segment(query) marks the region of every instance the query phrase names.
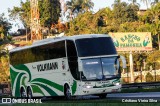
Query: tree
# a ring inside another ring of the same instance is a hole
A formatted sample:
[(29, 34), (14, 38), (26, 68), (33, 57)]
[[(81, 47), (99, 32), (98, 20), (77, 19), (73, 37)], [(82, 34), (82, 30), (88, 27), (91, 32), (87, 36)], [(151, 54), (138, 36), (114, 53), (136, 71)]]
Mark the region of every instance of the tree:
[(160, 2), (160, 0), (155, 0), (152, 2), (151, 3), (152, 6), (158, 4), (156, 3)]
[[(160, 16), (159, 12), (160, 8), (160, 3), (155, 4), (157, 5), (152, 5), (150, 9), (148, 9), (145, 13), (140, 19), (140, 22), (141, 20), (144, 24), (144, 25), (139, 27), (142, 29), (144, 30), (142, 31), (147, 31), (151, 32), (153, 36), (152, 36), (154, 40), (153, 41), (153, 46), (156, 47), (158, 46), (158, 41), (157, 39), (160, 35), (159, 36), (160, 22)], [(156, 40), (155, 38), (154, 36), (156, 36)]]
[(126, 22), (130, 22), (138, 20), (137, 11), (139, 10), (139, 6), (137, 5), (130, 5), (132, 4), (128, 5), (126, 2), (115, 2), (113, 5), (113, 18), (115, 18), (117, 22), (118, 26), (119, 25)]
[[(154, 70), (156, 68), (156, 69), (159, 69), (160, 68), (159, 64), (160, 64), (160, 57), (159, 56), (160, 56), (160, 51), (157, 50), (157, 51), (155, 51), (149, 55), (148, 55), (148, 57), (147, 57), (147, 64), (150, 66), (154, 67)], [(155, 66), (155, 67), (154, 66)]]
[(126, 19), (127, 17), (127, 22), (134, 22), (138, 20), (137, 11), (139, 10), (139, 6), (135, 4), (134, 5), (130, 4), (127, 6), (127, 7), (126, 11), (127, 15)]
[(15, 7), (11, 10), (10, 8), (8, 11), (10, 14), (9, 15), (11, 19), (15, 20), (16, 19), (20, 19), (22, 23), (24, 26), (24, 27), (28, 28), (30, 25), (30, 19), (31, 21), (30, 17), (31, 18), (30, 14), (31, 16), (30, 7), (30, 1), (28, 0), (26, 0), (26, 2), (21, 1), (20, 5), (21, 3), (21, 6), (19, 7)]
[(1, 50), (0, 55), (0, 83), (4, 82), (8, 82), (9, 80), (8, 81), (9, 77), (9, 51), (4, 49), (4, 45), (0, 46), (0, 52)]
[(121, 3), (121, 0), (115, 0), (114, 3), (114, 4), (118, 4)]
[(59, 1), (60, 0), (42, 0), (40, 1), (39, 2), (40, 16), (40, 22), (43, 27), (46, 27), (51, 28), (52, 24), (57, 24), (58, 22), (58, 18), (59, 20), (61, 10), (60, 5), (61, 5)]
[(132, 5), (135, 5), (137, 2), (137, 0), (127, 0), (132, 2)]
[(72, 1), (67, 1), (66, 5), (67, 7), (68, 12), (69, 10), (69, 16), (72, 20), (74, 17), (72, 16), (76, 16), (80, 13), (83, 13), (89, 11), (93, 8), (94, 4), (91, 0), (70, 0)]
[[(43, 0), (39, 1), (39, 3), (40, 17), (41, 25), (45, 27), (49, 27), (50, 28), (53, 23), (57, 23), (60, 15), (61, 10), (60, 8), (60, 4), (59, 0)], [(30, 1), (28, 0), (26, 0), (26, 2), (21, 1), (21, 6), (19, 7), (14, 7), (12, 10), (10, 9), (9, 8), (10, 18), (18, 18), (22, 21), (24, 26), (30, 26), (30, 19), (31, 17), (30, 16), (31, 14), (30, 9), (31, 11), (30, 6)]]
[(0, 14), (0, 40), (5, 40), (3, 39), (7, 38), (7, 34), (9, 30), (11, 27), (11, 23), (7, 22), (9, 21), (4, 17), (4, 14)]
[(146, 82), (153, 82), (154, 80), (154, 79), (151, 73), (148, 72), (146, 76)]

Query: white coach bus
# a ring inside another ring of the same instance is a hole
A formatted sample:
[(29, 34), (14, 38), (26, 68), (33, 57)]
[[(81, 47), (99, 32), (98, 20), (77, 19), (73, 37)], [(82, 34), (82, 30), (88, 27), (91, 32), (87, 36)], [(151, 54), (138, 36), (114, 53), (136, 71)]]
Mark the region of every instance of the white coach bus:
[(72, 96), (85, 95), (97, 95), (102, 98), (106, 97), (107, 93), (115, 92), (119, 92), (121, 89), (121, 83), (120, 78), (121, 78), (119, 58), (121, 57), (117, 53), (111, 38), (107, 35), (97, 34), (93, 34), (89, 35), (80, 35), (68, 37), (54, 38), (47, 39), (36, 42), (29, 46), (12, 49), (9, 54), (10, 54), (10, 75), (11, 79), (12, 95), (16, 97), (26, 97), (30, 98), (35, 97), (60, 96), (64, 96), (69, 100)]

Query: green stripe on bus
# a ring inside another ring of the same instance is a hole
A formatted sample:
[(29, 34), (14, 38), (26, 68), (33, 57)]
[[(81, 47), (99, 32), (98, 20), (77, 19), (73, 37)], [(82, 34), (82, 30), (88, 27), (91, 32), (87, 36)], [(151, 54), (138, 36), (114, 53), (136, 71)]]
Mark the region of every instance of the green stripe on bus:
[[(20, 85), (21, 81), (20, 83), (22, 77), (24, 74), (25, 73), (20, 73), (18, 76), (15, 89), (15, 97), (20, 97)], [(14, 83), (15, 83), (15, 82), (14, 81)]]
[(32, 83), (39, 86), (45, 89), (50, 95), (51, 96), (58, 96), (53, 90), (46, 86), (42, 84), (36, 83)]
[(32, 82), (40, 82), (48, 85), (55, 88), (56, 89), (62, 92), (63, 92), (63, 86), (48, 80), (41, 78), (37, 78), (31, 81)]
[(43, 95), (44, 97), (45, 95), (41, 89), (40, 90), (39, 86), (35, 85), (31, 85), (33, 92), (34, 93), (39, 93)]
[(74, 95), (76, 91), (77, 87), (77, 82), (74, 80), (72, 87), (72, 94)]
[(28, 66), (27, 68), (26, 66), (22, 64), (23, 65), (20, 65), (14, 66), (15, 69), (27, 72), (27, 73), (29, 76), (29, 83), (31, 80), (31, 74), (29, 68), (28, 70)]
[(11, 82), (12, 86), (11, 84), (13, 90), (13, 86), (16, 78), (18, 74), (18, 72), (15, 72), (11, 67), (10, 69), (10, 73), (13, 73), (9, 76), (11, 77), (12, 84)]

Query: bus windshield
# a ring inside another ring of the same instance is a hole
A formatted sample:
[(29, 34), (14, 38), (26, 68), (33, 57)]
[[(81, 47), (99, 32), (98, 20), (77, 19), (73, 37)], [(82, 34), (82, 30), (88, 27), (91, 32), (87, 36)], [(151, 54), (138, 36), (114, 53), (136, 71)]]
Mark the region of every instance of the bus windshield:
[(116, 50), (111, 38), (109, 37), (100, 37), (96, 38), (90, 38), (78, 39), (75, 41), (76, 43), (77, 48), (79, 57), (95, 56), (106, 55), (110, 55), (117, 54)]
[(81, 80), (85, 79), (83, 80), (100, 80), (104, 78), (107, 79), (118, 77), (119, 73), (119, 62), (117, 58), (118, 57), (111, 57), (107, 58), (108, 57), (104, 58), (84, 59), (82, 60), (83, 68), (83, 72), (84, 78)]

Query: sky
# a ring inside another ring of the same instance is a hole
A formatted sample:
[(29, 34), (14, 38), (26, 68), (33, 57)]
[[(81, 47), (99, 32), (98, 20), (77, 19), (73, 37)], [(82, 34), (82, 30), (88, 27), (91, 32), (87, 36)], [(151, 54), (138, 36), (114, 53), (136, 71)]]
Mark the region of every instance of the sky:
[[(3, 13), (7, 13), (8, 12), (8, 8), (12, 8), (11, 9), (15, 6), (20, 6), (20, 2), (21, 0), (5, 0), (1, 0), (0, 7), (0, 14)], [(114, 2), (114, 0), (91, 0), (94, 2), (94, 6), (93, 10), (96, 11), (97, 11), (102, 8), (107, 7), (111, 7), (111, 6)], [(137, 0), (139, 4), (140, 3), (141, 4), (141, 8), (143, 9), (147, 7), (141, 2), (140, 1), (142, 0)], [(131, 2), (127, 2), (130, 0), (121, 0), (129, 3)], [(24, 1), (26, 0), (22, 0), (23, 1)]]
[[(22, 0), (1, 0), (0, 3), (0, 14), (5, 13), (5, 15), (8, 19), (8, 8), (13, 9), (14, 6), (20, 6), (20, 1)], [(94, 2), (94, 6), (93, 11), (96, 12), (100, 9), (106, 7), (111, 7), (111, 6), (114, 2), (114, 0), (91, 0)], [(144, 9), (147, 7), (141, 2), (140, 1), (142, 0), (136, 0), (140, 3), (141, 7), (139, 8)], [(121, 0), (124, 1), (128, 3), (132, 3), (131, 2), (127, 2), (130, 0)], [(16, 24), (16, 22), (13, 22), (13, 24)], [(27, 0), (23, 0), (21, 1), (25, 1)], [(15, 30), (19, 29), (17, 28), (18, 29), (13, 29)], [(21, 27), (21, 25), (18, 26)], [(16, 25), (15, 27), (17, 27)]]

